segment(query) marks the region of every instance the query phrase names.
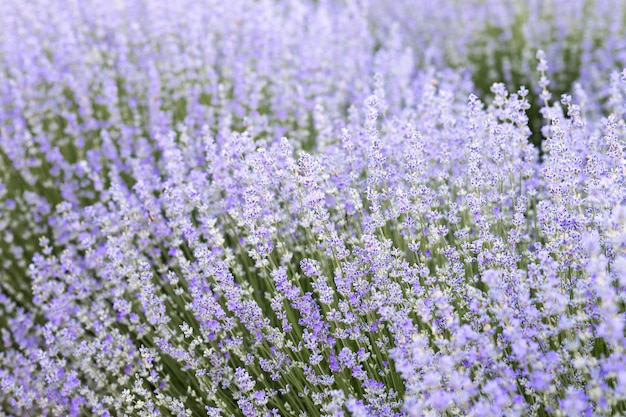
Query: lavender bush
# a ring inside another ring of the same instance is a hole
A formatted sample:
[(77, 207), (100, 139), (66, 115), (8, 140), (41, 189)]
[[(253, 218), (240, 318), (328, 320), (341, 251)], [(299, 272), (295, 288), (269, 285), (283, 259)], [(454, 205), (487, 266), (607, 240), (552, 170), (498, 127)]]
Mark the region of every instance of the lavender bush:
[[(0, 416), (573, 416), (626, 415), (626, 179), (624, 106), (626, 71), (621, 73), (620, 33), (600, 31), (604, 9), (615, 7), (611, 20), (620, 21), (621, 2), (569, 2), (573, 11), (581, 3), (593, 20), (580, 29), (567, 12), (540, 19), (528, 34), (528, 21), (510, 26), (517, 18), (478, 1), (467, 10), (476, 17), (463, 29), (428, 18), (428, 10), (399, 2), (389, 9), (374, 1), (119, 1), (102, 6), (98, 1), (42, 0), (27, 4), (12, 0), (0, 2), (0, 148), (0, 324)], [(525, 41), (512, 50), (510, 72), (500, 73), (495, 61), (478, 68), (473, 56), (501, 56), (499, 37), (511, 27), (522, 27)], [(566, 50), (586, 51), (570, 94), (556, 95), (549, 82), (562, 83)], [(475, 81), (485, 67), (500, 78), (481, 99)], [(532, 108), (539, 115), (544, 155), (530, 143)], [(527, 16), (546, 15), (541, 5), (515, 3)], [(436, 12), (448, 17), (460, 13), (460, 6), (445, 1)], [(432, 46), (432, 39), (458, 39), (458, 46)], [(431, 26), (404, 27), (414, 15)], [(552, 37), (553, 24), (570, 35)]]
[(540, 132), (542, 120), (539, 115), (541, 87), (534, 73), (536, 50), (541, 49), (547, 51), (553, 71), (551, 90), (556, 95), (584, 90), (594, 98), (587, 103), (587, 113), (606, 114), (604, 105), (611, 95), (607, 81), (611, 73), (626, 66), (626, 3), (619, 0), (574, 0), (570, 1), (548, 0), (443, 0), (439, 2), (406, 0), (390, 2), (383, 0), (370, 0), (371, 6), (369, 15), (380, 38), (387, 38), (391, 32), (400, 34), (407, 45), (422, 52), (417, 57), (418, 63), (469, 69), (476, 89), (483, 94), (488, 93), (493, 82), (504, 82), (508, 88), (516, 89), (521, 85), (530, 86), (529, 102), (534, 106), (529, 111), (532, 141), (540, 147), (543, 137)]

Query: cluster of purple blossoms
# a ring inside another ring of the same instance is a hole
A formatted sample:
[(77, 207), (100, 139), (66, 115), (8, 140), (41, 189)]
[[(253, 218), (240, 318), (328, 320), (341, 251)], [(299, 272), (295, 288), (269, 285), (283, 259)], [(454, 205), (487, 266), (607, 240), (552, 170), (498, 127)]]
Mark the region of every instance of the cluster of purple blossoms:
[[(554, 0), (442, 0), (435, 2), (408, 0), (387, 1), (383, 0), (370, 0), (369, 17), (380, 37), (398, 32), (412, 48), (423, 50), (417, 58), (419, 65), (469, 67), (473, 74), (473, 80), (479, 84), (496, 80), (510, 84), (537, 85), (537, 79), (534, 75), (536, 50), (543, 49), (549, 57), (552, 70), (553, 89), (570, 90), (572, 81), (578, 82), (589, 93), (605, 98), (609, 95), (607, 79), (611, 72), (626, 66), (626, 3), (620, 0), (574, 0), (570, 1)], [(602, 111), (600, 105), (592, 110)]]
[[(624, 21), (626, 6), (619, 1), (479, 2), (397, 2), (385, 8), (382, 1), (234, 0), (129, 1), (11, 0), (0, 2), (0, 368), (0, 416), (380, 416), (609, 416), (626, 414), (626, 86)], [(486, 65), (502, 77), (482, 100), (477, 94), (478, 56), (492, 57)], [(572, 59), (580, 64), (570, 93), (553, 98), (551, 86)], [(530, 143), (532, 107), (541, 115), (542, 154)], [(509, 57), (501, 54), (504, 40), (517, 48)], [(529, 89), (521, 85), (516, 73), (529, 78)], [(448, 24), (468, 15), (469, 25)], [(580, 13), (593, 17), (576, 27)], [(510, 15), (501, 7), (508, 2), (516, 12)]]

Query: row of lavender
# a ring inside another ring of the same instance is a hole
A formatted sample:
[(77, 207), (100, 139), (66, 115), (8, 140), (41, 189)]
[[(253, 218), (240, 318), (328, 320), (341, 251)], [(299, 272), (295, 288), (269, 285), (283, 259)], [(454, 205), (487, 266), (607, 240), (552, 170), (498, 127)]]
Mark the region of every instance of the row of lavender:
[[(614, 64), (599, 58), (604, 52), (620, 63), (618, 30), (589, 50), (574, 96), (549, 97), (551, 71), (541, 51), (524, 75), (537, 80), (536, 89), (507, 90), (504, 84), (493, 84), (487, 106), (473, 93), (471, 56), (491, 53), (488, 26), (530, 41), (554, 27), (572, 29), (577, 13), (541, 14), (538, 29), (496, 14), (498, 2), (475, 3), (457, 64), (449, 62), (450, 46), (420, 48), (454, 26), (414, 32), (406, 24), (414, 12), (407, 1), (385, 10), (378, 2), (220, 1), (185, 2), (137, 1), (108, 3), (52, 0), (26, 6), (14, 0), (0, 4), (2, 90), (0, 116), (0, 228), (3, 234), (0, 285), (0, 415), (353, 416), (442, 415), (615, 415), (626, 412), (625, 291), (626, 281), (625, 89)], [(580, 36), (547, 44), (559, 70), (561, 51), (576, 49), (576, 40), (597, 38), (603, 7), (613, 6), (608, 23), (624, 18), (622, 3), (568, 2), (568, 10), (595, 11), (596, 21), (580, 28)], [(545, 153), (542, 162), (529, 142), (529, 106), (541, 107)], [(428, 23), (435, 25), (468, 9), (449, 0)], [(524, 45), (515, 53), (524, 56), (536, 45)], [(485, 31), (477, 22), (489, 10)]]
[(414, 49), (422, 51), (417, 59), (421, 65), (431, 64), (457, 67), (471, 66), (475, 83), (482, 84), (498, 79), (510, 83), (534, 83), (534, 57), (537, 48), (543, 49), (551, 59), (554, 87), (559, 90), (570, 89), (573, 81), (580, 81), (585, 89), (606, 97), (606, 74), (617, 67), (622, 68), (626, 63), (626, 43), (624, 35), (626, 19), (623, 1), (617, 0), (578, 0), (574, 1), (542, 0), (465, 1), (459, 0), (444, 0), (440, 2), (419, 2), (419, 7), (410, 0), (401, 0), (390, 3), (383, 0), (371, 0), (370, 16), (377, 24), (382, 36), (389, 31), (397, 30)]

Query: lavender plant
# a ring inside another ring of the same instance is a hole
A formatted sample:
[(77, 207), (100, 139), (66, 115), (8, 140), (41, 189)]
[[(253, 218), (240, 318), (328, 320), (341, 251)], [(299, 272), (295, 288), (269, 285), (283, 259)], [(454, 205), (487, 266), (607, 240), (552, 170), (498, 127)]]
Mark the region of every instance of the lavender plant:
[(537, 52), (533, 69), (543, 122), (544, 156), (529, 142), (529, 90), (494, 83), (485, 105), (466, 71), (424, 64), (421, 50), (408, 48), (400, 30), (380, 38), (380, 24), (366, 4), (330, 2), (197, 2), (129, 1), (103, 8), (94, 3), (55, 0), (27, 6), (11, 1), (0, 4), (0, 26), (12, 29), (0, 37), (2, 79), (0, 201), (3, 264), (0, 275), (0, 415), (5, 416), (310, 416), (553, 416), (626, 414), (625, 289), (626, 283), (625, 72), (606, 79), (608, 100), (594, 88), (551, 97), (551, 53)]
[(397, 1), (392, 4), (384, 1), (370, 0), (371, 17), (379, 38), (387, 38), (393, 33), (401, 33), (405, 44), (424, 52), (416, 56), (420, 63), (465, 68), (471, 73), (476, 89), (485, 96), (494, 82), (504, 82), (509, 89), (516, 89), (522, 84), (530, 88), (529, 101), (534, 106), (527, 112), (533, 134), (531, 141), (540, 147), (543, 137), (540, 132), (543, 120), (538, 111), (541, 105), (539, 97), (541, 90), (533, 71), (536, 50), (543, 49), (550, 56), (552, 69), (551, 89), (558, 97), (581, 87), (592, 97), (587, 109), (594, 119), (608, 114), (604, 105), (611, 95), (606, 81), (612, 72), (626, 66), (624, 51), (626, 11), (624, 2), (608, 0), (540, 1), (468, 1), (446, 0), (442, 2), (417, 1)]

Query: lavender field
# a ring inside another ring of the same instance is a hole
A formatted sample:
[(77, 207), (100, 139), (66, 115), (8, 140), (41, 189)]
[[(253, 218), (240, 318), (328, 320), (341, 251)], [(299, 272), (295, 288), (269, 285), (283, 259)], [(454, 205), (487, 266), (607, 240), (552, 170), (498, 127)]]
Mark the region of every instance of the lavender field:
[(115, 416), (375, 417), (424, 416), (626, 416), (626, 2), (620, 0), (121, 0), (0, 0), (0, 417)]

